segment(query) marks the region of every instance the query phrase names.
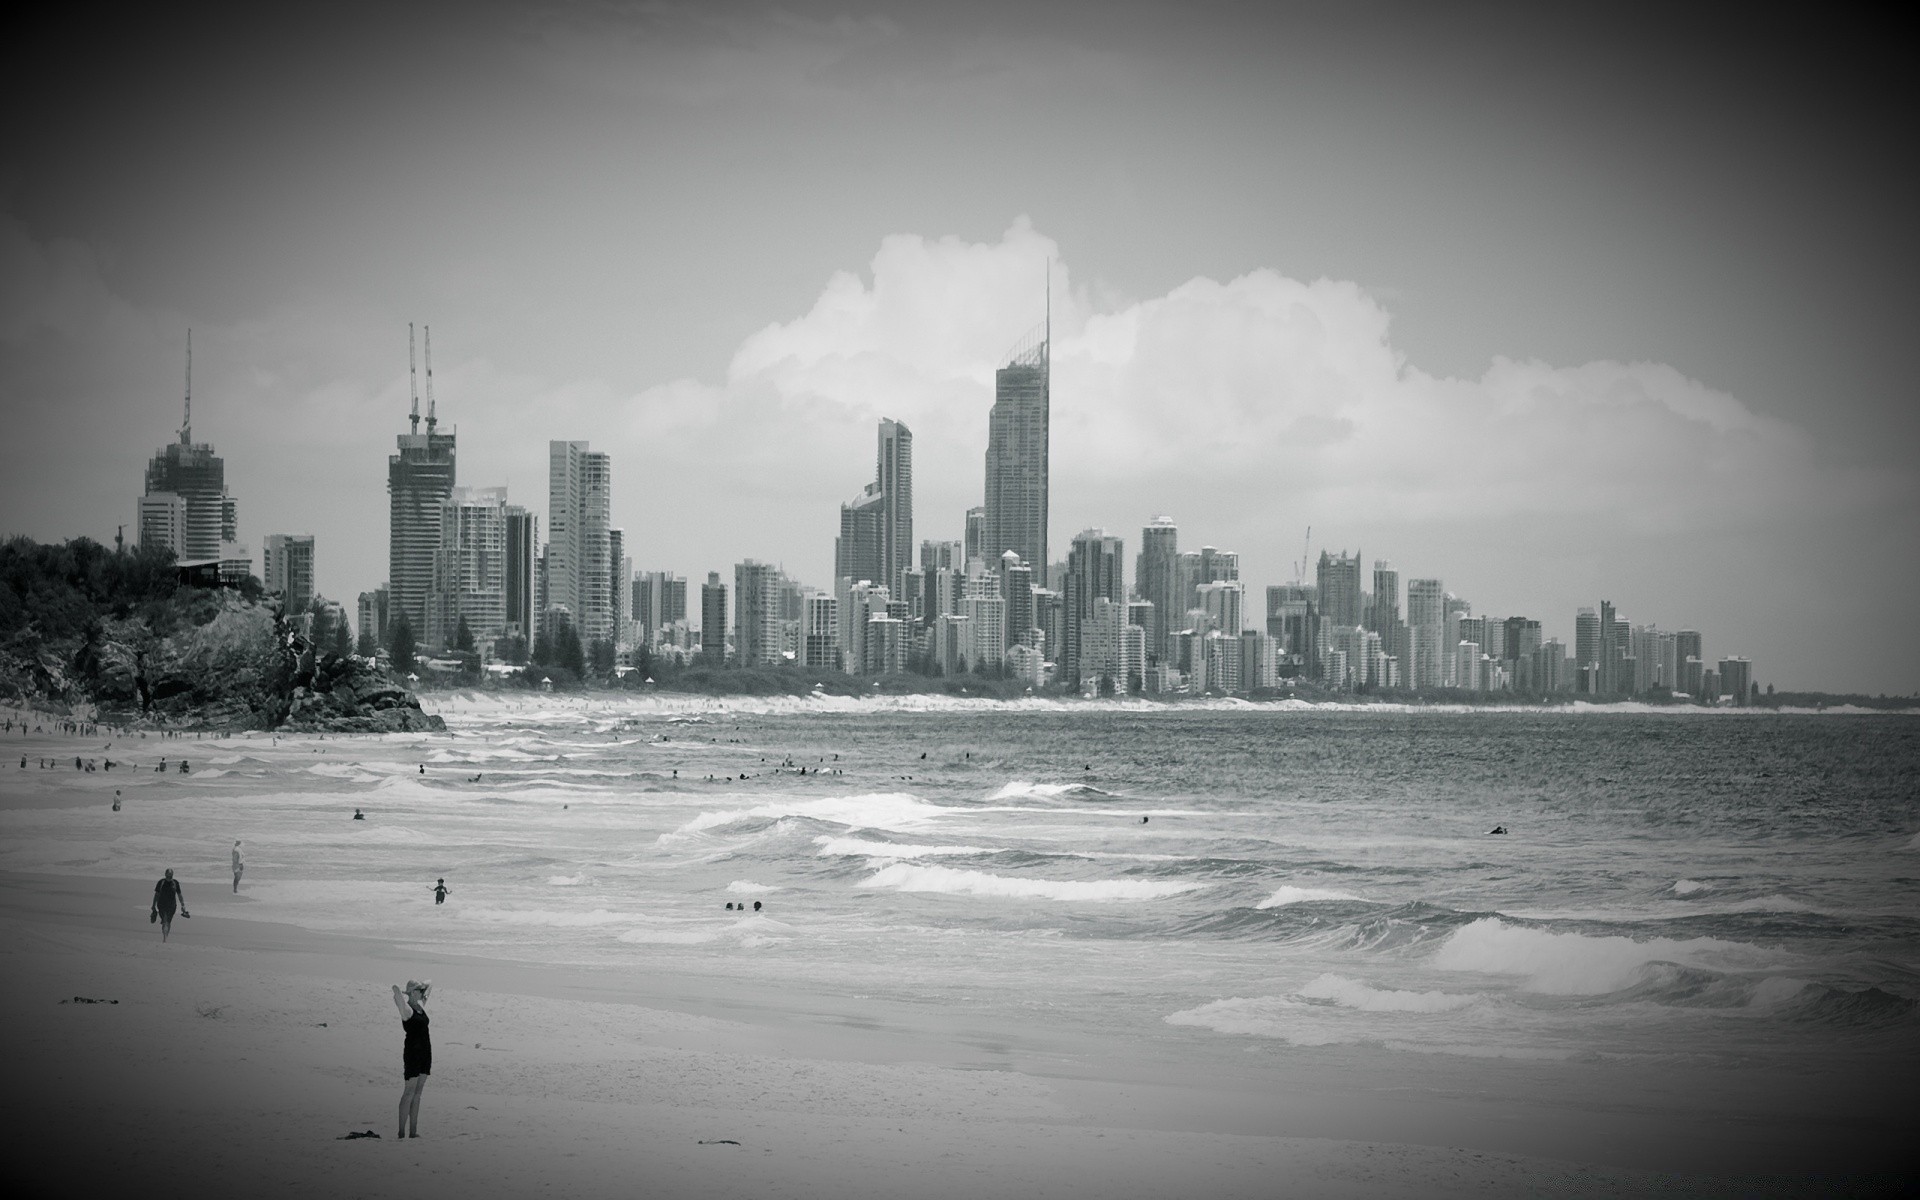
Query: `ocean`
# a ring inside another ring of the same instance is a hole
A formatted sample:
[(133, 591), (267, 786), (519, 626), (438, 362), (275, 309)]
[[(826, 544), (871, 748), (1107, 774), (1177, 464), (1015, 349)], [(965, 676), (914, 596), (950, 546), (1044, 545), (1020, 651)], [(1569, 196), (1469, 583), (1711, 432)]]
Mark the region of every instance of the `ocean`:
[[(248, 875), (230, 915), (391, 939), (406, 948), (613, 970), (629, 965), (954, 1010), (1046, 1015), (1100, 1033), (1191, 1047), (1363, 1047), (1371, 1055), (1838, 1069), (1920, 1050), (1920, 719), (1897, 715), (1612, 711), (1313, 711), (1292, 707), (820, 701), (587, 700), (541, 697), (441, 699), (447, 735), (239, 737), (116, 745), (134, 769), (88, 775), (15, 769), (0, 868), (149, 878), (174, 865), (189, 896), (227, 889), (231, 841), (243, 839)], [(100, 802), (36, 805), (34, 794), (81, 787)], [(151, 771), (158, 755), (191, 760), (192, 775)]]

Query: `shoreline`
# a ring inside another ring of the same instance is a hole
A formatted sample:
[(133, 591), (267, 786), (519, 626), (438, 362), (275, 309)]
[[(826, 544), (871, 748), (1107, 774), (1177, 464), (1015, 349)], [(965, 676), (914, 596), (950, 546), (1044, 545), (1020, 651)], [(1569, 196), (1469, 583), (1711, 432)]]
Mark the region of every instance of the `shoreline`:
[[(519, 1195), (559, 1182), (579, 1196), (630, 1194), (644, 1178), (656, 1194), (699, 1196), (1085, 1195), (1360, 1196), (1599, 1194), (1740, 1195), (1760, 1183), (1790, 1194), (1818, 1169), (1870, 1170), (1856, 1143), (1880, 1145), (1890, 1167), (1899, 1129), (1861, 1130), (1770, 1162), (1768, 1141), (1800, 1126), (1780, 1112), (1778, 1130), (1728, 1128), (1676, 1098), (1670, 1114), (1622, 1115), (1562, 1086), (1579, 1071), (1508, 1062), (1395, 1066), (1363, 1049), (1220, 1044), (1222, 1052), (1192, 1061), (1171, 1041), (1104, 1038), (1059, 1020), (962, 1012), (646, 968), (547, 967), (493, 958), (409, 952), (390, 942), (227, 916), (233, 897), (203, 883), (165, 946), (140, 917), (150, 885), (140, 879), (0, 872), (0, 906), (16, 936), (5, 947), (4, 1017), (20, 1042), (23, 1088), (9, 1089), (5, 1115), (48, 1181), (131, 1184), (161, 1172), (184, 1193), (270, 1189), (296, 1195), (350, 1194), (396, 1184), (423, 1196)], [(397, 1022), (385, 986), (411, 976), (435, 979), (436, 1072), (425, 1097), (422, 1141), (393, 1146), (389, 1126), (399, 1091)], [(380, 1132), (382, 1145), (336, 1143), (349, 1129)], [(117, 1005), (72, 1003), (74, 995), (119, 1000)]]

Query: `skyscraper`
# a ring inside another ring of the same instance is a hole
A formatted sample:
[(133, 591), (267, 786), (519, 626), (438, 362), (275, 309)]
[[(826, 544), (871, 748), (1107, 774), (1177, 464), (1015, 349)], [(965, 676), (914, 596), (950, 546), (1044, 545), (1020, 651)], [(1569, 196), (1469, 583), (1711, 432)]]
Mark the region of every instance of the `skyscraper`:
[(538, 559), (538, 519), (523, 507), (509, 504), (506, 509), (505, 582), (505, 633), (509, 636), (524, 638), (530, 647), (536, 632), (536, 618), (538, 599), (536, 592), (536, 566)]
[(982, 505), (967, 510), (964, 523), (962, 561), (952, 565), (964, 571), (968, 563), (983, 556), (983, 549), (985, 525), (985, 509)]
[[(430, 355), (429, 351), (429, 405), (426, 434), (419, 433), (420, 418), (417, 388), (413, 393), (409, 432), (396, 436), (397, 453), (389, 456), (390, 534), (390, 629), (404, 619), (417, 640), (427, 638), (429, 597), (432, 590), (436, 556), (440, 542), (441, 505), (456, 483), (456, 457), (455, 434), (438, 434), (436, 405), (432, 393)], [(410, 381), (413, 377), (412, 328), (410, 324)]]
[(887, 584), (897, 596), (901, 594), (903, 573), (912, 567), (913, 525), (912, 433), (903, 423), (888, 418), (879, 423), (877, 441), (876, 484), (885, 504), (880, 527), (880, 556), (884, 574), (875, 581)]
[(264, 539), (262, 579), (265, 591), (282, 595), (283, 612), (290, 615), (306, 611), (315, 594), (314, 577), (314, 539), (312, 534), (270, 534)]
[(988, 445), (985, 456), (985, 498), (981, 556), (992, 564), (1010, 549), (1035, 569), (1037, 585), (1047, 586), (1048, 563), (1050, 392), (1050, 324), (1035, 329), (1010, 355), (1007, 364), (996, 372), (995, 399), (989, 418)]
[[(1064, 584), (1064, 643), (1061, 661), (1069, 686), (1081, 686), (1083, 643), (1083, 630), (1095, 613), (1094, 600), (1104, 599), (1123, 605), (1125, 598), (1123, 571), (1123, 540), (1100, 529), (1087, 529), (1074, 538), (1071, 545)], [(1124, 608), (1120, 620), (1124, 622)]]
[(721, 582), (719, 572), (709, 572), (706, 583), (702, 586), (701, 607), (702, 616), (701, 645), (702, 664), (708, 666), (724, 666), (726, 661), (727, 585)]
[(1156, 663), (1165, 657), (1168, 634), (1179, 627), (1171, 623), (1183, 616), (1185, 602), (1179, 591), (1178, 526), (1170, 517), (1158, 516), (1142, 529), (1142, 547), (1136, 562), (1135, 591), (1141, 599), (1151, 602), (1153, 606), (1148, 632), (1148, 653)]
[(1441, 686), (1444, 678), (1444, 657), (1451, 647), (1443, 647), (1446, 630), (1446, 594), (1440, 579), (1414, 579), (1407, 582), (1407, 615), (1409, 668), (1407, 672), (1408, 686), (1417, 689), (1428, 689)]
[(614, 570), (611, 560), (610, 515), (610, 455), (589, 451), (587, 441), (552, 440), (549, 445), (549, 491), (547, 561), (548, 607), (565, 607), (572, 616), (572, 624), (584, 644), (613, 637), (614, 608), (611, 593)]
[(179, 561), (190, 562), (239, 557), (242, 549), (224, 544), (237, 542), (235, 501), (226, 493), (223, 459), (216, 455), (211, 444), (193, 442), (191, 434), (191, 345), (189, 336), (183, 421), (177, 440), (163, 445), (148, 462), (136, 526), (141, 546), (170, 549)]
[(506, 618), (508, 522), (505, 488), (455, 488), (441, 501), (440, 536), (425, 626), (420, 632), (423, 645), (430, 648), (452, 647), (463, 619), (477, 647), (486, 648), (504, 632)]
[(1399, 572), (1391, 567), (1389, 560), (1375, 560), (1373, 571), (1373, 597), (1367, 628), (1380, 635), (1382, 651), (1391, 656), (1400, 656), (1405, 653), (1400, 644), (1401, 617)]
[(778, 663), (782, 656), (780, 592), (783, 576), (776, 567), (749, 559), (736, 564), (734, 579), (735, 630), (734, 651), (736, 661), (744, 667)]
[(1323, 550), (1317, 566), (1317, 592), (1319, 609), (1323, 623), (1327, 626), (1344, 629), (1360, 626), (1362, 621), (1362, 590), (1359, 553), (1334, 555)]

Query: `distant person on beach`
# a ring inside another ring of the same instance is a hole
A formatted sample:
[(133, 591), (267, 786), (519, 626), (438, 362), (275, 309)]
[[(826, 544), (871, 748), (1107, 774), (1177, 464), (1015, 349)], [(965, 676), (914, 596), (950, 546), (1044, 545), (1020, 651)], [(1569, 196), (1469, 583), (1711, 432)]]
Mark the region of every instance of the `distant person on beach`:
[(166, 868), (162, 879), (156, 882), (150, 914), (150, 923), (159, 922), (164, 942), (168, 939), (171, 923), (176, 910), (184, 917), (190, 917), (190, 913), (185, 909), (183, 892), (172, 868)]
[(365, 818), (361, 809), (356, 808), (352, 818), (354, 820), (364, 820)]
[(120, 790), (116, 789), (115, 796), (112, 806), (112, 811), (117, 812), (121, 810), (121, 794)]
[(425, 774), (425, 770), (424, 763), (419, 764), (418, 772), (421, 776)]
[(244, 864), (240, 840), (235, 841), (231, 855), (231, 861), (233, 880), (233, 891), (236, 895), (244, 870)]
[(405, 1037), (403, 1049), (403, 1093), (398, 1108), (398, 1138), (418, 1137), (417, 1128), (421, 1091), (431, 1071), (432, 1057), (428, 1015), (424, 1005), (431, 988), (430, 982), (409, 981), (404, 990), (398, 985), (393, 986), (393, 1000), (400, 1013)]
[(446, 887), (444, 878), (440, 878), (434, 891), (436, 905), (440, 905), (444, 903), (446, 896), (450, 894), (450, 890)]

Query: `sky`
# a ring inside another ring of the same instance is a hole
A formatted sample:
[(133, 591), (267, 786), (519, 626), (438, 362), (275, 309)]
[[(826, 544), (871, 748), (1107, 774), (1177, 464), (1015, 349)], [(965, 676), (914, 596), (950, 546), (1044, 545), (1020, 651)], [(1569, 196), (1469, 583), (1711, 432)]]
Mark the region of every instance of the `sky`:
[(0, 189), (0, 534), (108, 540), (134, 516), (145, 460), (180, 427), (186, 333), (194, 331), (194, 437), (218, 448), (255, 558), (268, 532), (314, 533), (319, 590), (348, 604), (387, 577), (386, 457), (407, 421), (409, 321), (432, 329), (438, 415), (459, 432), (459, 479), (544, 512), (548, 439), (583, 439), (613, 455), (613, 511), (637, 566), (700, 578), (750, 556), (829, 588), (838, 508), (872, 478), (877, 421), (902, 419), (915, 431), (915, 537), (954, 540), (980, 494), (993, 369), (1053, 305), (1052, 547), (1101, 526), (1138, 551), (1140, 526), (1163, 513), (1179, 522), (1181, 546), (1238, 550), (1251, 601), (1327, 548), (1442, 581), (1483, 616), (1531, 615), (1569, 642), (1576, 608), (1610, 599), (1633, 623), (1702, 630), (1708, 659), (1739, 654), (1781, 689), (1920, 692), (1920, 485), (1912, 339), (1920, 196), (1892, 44), (1857, 32), (1619, 7), (1592, 14), (1493, 5), (1001, 4), (558, 4), (170, 11), (103, 28), (75, 15), (10, 45)]

